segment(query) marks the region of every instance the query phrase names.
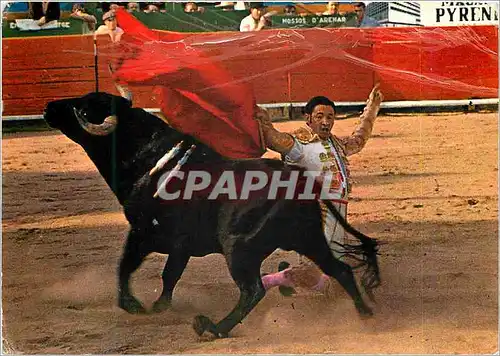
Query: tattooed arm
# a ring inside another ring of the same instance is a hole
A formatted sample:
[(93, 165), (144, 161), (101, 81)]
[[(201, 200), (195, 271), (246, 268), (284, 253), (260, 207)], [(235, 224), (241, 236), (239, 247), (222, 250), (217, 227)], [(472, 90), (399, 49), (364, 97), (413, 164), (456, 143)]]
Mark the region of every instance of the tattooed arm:
[(341, 141), (344, 145), (346, 155), (351, 155), (359, 152), (364, 147), (372, 132), (374, 122), (377, 116), (383, 97), (378, 84), (372, 89), (365, 108), (360, 118), (360, 122), (351, 136), (340, 138)]

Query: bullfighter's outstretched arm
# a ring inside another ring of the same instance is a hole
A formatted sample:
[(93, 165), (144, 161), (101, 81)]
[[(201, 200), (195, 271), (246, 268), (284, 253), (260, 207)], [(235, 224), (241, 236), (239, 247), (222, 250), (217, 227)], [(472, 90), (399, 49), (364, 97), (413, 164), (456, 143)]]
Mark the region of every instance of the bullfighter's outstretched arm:
[(379, 83), (372, 89), (363, 112), (360, 118), (360, 122), (354, 131), (350, 136), (339, 138), (344, 145), (345, 149), (345, 154), (348, 156), (359, 152), (365, 145), (371, 135), (374, 123), (379, 111), (383, 96), (379, 88)]
[(260, 123), (265, 144), (268, 148), (284, 155), (288, 154), (293, 147), (295, 142), (293, 136), (289, 135), (291, 134), (281, 132), (275, 129), (272, 123), (269, 115), (267, 111), (259, 107), (255, 107), (255, 119)]

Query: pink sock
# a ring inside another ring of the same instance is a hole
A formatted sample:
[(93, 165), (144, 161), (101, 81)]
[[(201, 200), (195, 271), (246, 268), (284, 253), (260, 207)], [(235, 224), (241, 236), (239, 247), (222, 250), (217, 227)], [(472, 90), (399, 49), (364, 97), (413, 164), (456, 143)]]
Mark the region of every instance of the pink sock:
[(315, 286), (312, 287), (313, 290), (321, 292), (324, 288), (324, 286), (326, 282), (330, 277), (328, 275), (324, 274), (322, 274), (318, 282)]
[(288, 270), (284, 270), (282, 271), (277, 273), (271, 274), (266, 275), (262, 277), (262, 282), (265, 289), (265, 290), (269, 290), (271, 288), (278, 286), (285, 286), (289, 287), (294, 285), (293, 284), (286, 276), (284, 272)]

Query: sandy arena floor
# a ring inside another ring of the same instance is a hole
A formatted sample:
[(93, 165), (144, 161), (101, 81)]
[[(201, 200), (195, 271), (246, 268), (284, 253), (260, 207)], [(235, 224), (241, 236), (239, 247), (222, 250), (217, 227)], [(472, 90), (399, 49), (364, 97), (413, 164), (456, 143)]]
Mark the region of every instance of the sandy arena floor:
[[(372, 139), (361, 153), (351, 158), (352, 175), (355, 182), (349, 216), (352, 224), (364, 232), (387, 242), (380, 258), (383, 284), (376, 292), (375, 317), (366, 321), (360, 321), (348, 296), (340, 294), (333, 300), (307, 293), (287, 299), (273, 289), (243, 323), (235, 328), (228, 339), (216, 340), (196, 335), (191, 326), (194, 315), (202, 313), (218, 320), (231, 310), (239, 295), (220, 255), (192, 259), (175, 292), (173, 308), (161, 315), (130, 316), (116, 306), (116, 270), (127, 228), (120, 206), (81, 148), (57, 132), (5, 135), (3, 141), (3, 337), (6, 343), (4, 352), (97, 354), (218, 353), (492, 353), (498, 350), (498, 270), (497, 113), (427, 116), (395, 116), (378, 118)], [(152, 254), (133, 277), (134, 293), (149, 307), (159, 294), (164, 256)], [(262, 272), (273, 271), (284, 256), (296, 262), (296, 255), (279, 251), (265, 261)], [(357, 120), (337, 121), (334, 131), (338, 134), (350, 134)], [(283, 130), (292, 130), (299, 122), (277, 124)]]

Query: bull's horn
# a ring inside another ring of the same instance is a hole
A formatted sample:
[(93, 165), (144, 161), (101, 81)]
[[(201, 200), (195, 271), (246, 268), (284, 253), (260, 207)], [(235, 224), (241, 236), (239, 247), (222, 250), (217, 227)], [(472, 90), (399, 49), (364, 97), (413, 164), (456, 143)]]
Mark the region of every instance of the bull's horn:
[(81, 127), (87, 132), (92, 135), (101, 136), (106, 136), (113, 132), (116, 128), (118, 120), (116, 115), (109, 116), (104, 119), (103, 123), (99, 124), (94, 124), (89, 122), (81, 115), (80, 111), (73, 107), (74, 113)]

